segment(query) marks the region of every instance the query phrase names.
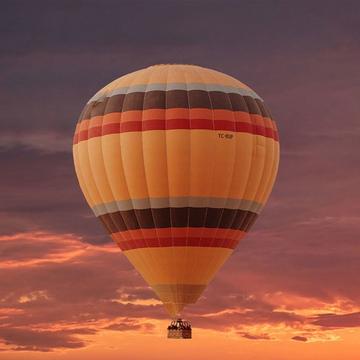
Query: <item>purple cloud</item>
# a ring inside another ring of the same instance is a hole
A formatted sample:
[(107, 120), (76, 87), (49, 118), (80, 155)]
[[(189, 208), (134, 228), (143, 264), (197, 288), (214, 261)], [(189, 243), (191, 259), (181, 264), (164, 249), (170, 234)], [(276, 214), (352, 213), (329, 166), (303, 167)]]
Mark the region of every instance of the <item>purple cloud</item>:
[(343, 314), (321, 314), (314, 318), (312, 324), (320, 326), (324, 328), (343, 328), (356, 327), (360, 327), (360, 312), (353, 312), (355, 313)]

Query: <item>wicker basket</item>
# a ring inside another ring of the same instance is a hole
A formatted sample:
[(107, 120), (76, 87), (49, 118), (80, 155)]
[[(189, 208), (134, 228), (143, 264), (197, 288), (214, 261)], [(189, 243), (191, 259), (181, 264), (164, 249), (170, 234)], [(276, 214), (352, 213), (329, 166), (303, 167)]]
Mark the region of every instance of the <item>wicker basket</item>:
[(192, 337), (192, 331), (190, 323), (186, 321), (182, 321), (181, 319), (177, 319), (177, 320), (172, 321), (170, 325), (168, 327), (168, 338), (177, 339), (191, 339)]

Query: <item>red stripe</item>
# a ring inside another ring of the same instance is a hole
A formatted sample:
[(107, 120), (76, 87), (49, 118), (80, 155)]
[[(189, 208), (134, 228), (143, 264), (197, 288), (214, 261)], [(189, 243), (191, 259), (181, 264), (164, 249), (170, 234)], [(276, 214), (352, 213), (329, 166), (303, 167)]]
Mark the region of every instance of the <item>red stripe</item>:
[(82, 130), (84, 131), (80, 131), (78, 134), (78, 142), (85, 141), (83, 140), (87, 140), (89, 139), (88, 134), (88, 130)]
[(110, 124), (106, 124), (102, 126), (102, 135), (106, 135), (111, 134), (118, 133), (122, 132), (120, 130), (120, 123), (114, 123)]
[(245, 235), (245, 231), (234, 229), (212, 228), (196, 227), (173, 227), (169, 228), (147, 228), (135, 229), (123, 231), (115, 232), (111, 234), (112, 238), (116, 241), (123, 241), (141, 238), (185, 238), (215, 238), (232, 239), (236, 239), (240, 240)]
[(278, 136), (277, 132), (270, 128), (245, 122), (223, 120), (197, 119), (169, 119), (165, 120), (130, 121), (121, 123), (112, 123), (101, 126), (92, 127), (87, 130), (83, 130), (74, 135), (74, 144), (92, 138), (112, 134), (128, 132), (133, 132), (155, 130), (165, 130), (188, 129), (204, 129), (222, 131), (227, 131), (249, 133), (266, 137), (278, 140)]
[(134, 249), (142, 248), (165, 247), (179, 246), (200, 247), (214, 247), (234, 249), (240, 241), (237, 239), (209, 238), (197, 237), (191, 237), (187, 238), (183, 238), (153, 238), (135, 239), (122, 241), (116, 240), (116, 242), (120, 248), (120, 249), (124, 251)]
[(143, 122), (143, 131), (156, 130), (160, 128), (165, 128), (165, 122), (164, 118), (163, 120), (155, 119), (157, 120), (147, 120)]
[[(204, 129), (213, 130), (214, 128), (214, 120), (210, 119), (191, 119), (191, 129)], [(217, 119), (215, 122), (216, 123)]]
[[(142, 121), (130, 121), (126, 122), (120, 123), (120, 133), (127, 132), (135, 132), (142, 131)], [(113, 124), (108, 124), (111, 125)]]
[(168, 119), (167, 121), (166, 119), (165, 127), (162, 129), (167, 130), (186, 129), (190, 129), (190, 120), (188, 119)]
[(96, 127), (92, 127), (88, 129), (88, 138), (90, 138), (102, 136), (102, 127), (100, 126)]
[(215, 130), (233, 131), (236, 131), (236, 125), (237, 123), (233, 121), (225, 120), (216, 120), (215, 122), (214, 120)]

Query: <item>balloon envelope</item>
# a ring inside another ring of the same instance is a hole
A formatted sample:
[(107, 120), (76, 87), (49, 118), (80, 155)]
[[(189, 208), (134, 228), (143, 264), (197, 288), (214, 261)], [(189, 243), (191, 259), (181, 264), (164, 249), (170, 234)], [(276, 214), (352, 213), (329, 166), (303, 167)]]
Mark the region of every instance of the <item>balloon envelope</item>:
[(101, 89), (85, 106), (76, 127), (73, 146), (74, 163), (80, 186), (89, 205), (128, 259), (153, 289), (172, 316), (176, 316), (187, 304), (195, 303), (215, 274), (228, 258), (257, 218), (271, 191), (277, 172), (279, 157), (279, 145), (276, 125), (262, 99), (250, 88), (237, 80), (220, 72), (193, 65), (156, 65), (123, 76)]

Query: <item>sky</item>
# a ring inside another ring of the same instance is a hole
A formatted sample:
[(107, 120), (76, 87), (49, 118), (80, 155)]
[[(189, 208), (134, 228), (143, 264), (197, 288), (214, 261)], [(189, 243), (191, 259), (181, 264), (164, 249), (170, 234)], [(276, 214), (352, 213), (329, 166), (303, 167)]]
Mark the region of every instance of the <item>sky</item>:
[[(0, 360), (105, 359), (168, 359), (218, 359), (271, 360), (296, 359), (360, 359), (360, 241), (360, 168), (360, 75), (360, 3), (356, 1), (202, 1), (158, 1), (12, 1), (2, 0), (0, 16), (0, 267)], [(194, 337), (191, 341), (170, 341), (165, 338), (168, 319), (163, 307), (142, 279), (132, 268), (88, 208), (79, 188), (72, 163), (71, 144), (77, 118), (86, 101), (100, 88), (121, 75), (157, 63), (190, 63), (212, 68), (231, 75), (246, 83), (264, 98), (278, 124), (281, 144), (281, 158), (278, 178), (267, 206), (255, 225), (197, 303), (186, 310), (185, 316), (192, 320)]]

